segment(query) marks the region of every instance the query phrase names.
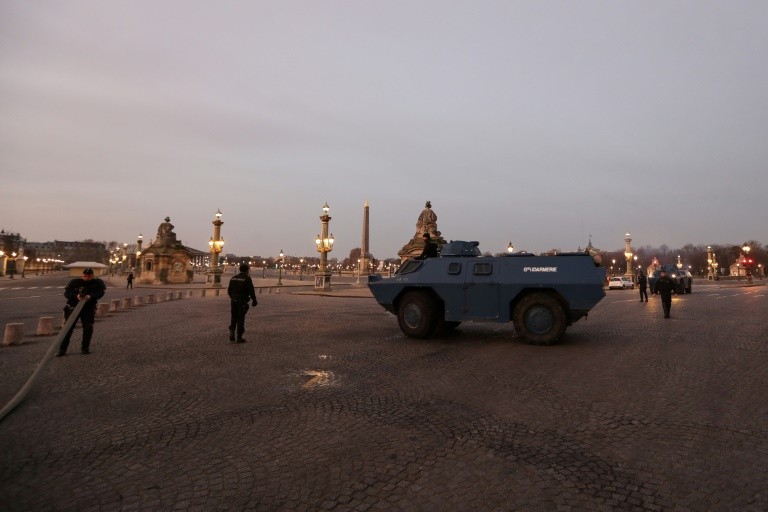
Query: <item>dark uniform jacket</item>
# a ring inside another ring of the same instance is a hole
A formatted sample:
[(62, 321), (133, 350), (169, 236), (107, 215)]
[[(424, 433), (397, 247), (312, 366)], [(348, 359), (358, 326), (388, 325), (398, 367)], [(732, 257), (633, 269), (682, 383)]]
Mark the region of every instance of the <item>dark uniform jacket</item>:
[(647, 278), (644, 274), (640, 274), (638, 278), (638, 284), (640, 289), (646, 289), (647, 287)]
[(253, 284), (251, 277), (247, 273), (241, 272), (234, 276), (230, 279), (227, 292), (229, 296), (232, 300), (247, 302), (250, 297), (254, 305), (258, 302), (257, 301)]
[(75, 307), (78, 303), (78, 295), (89, 295), (90, 299), (85, 303), (84, 308), (91, 308), (95, 309), (97, 301), (104, 296), (106, 289), (104, 282), (100, 279), (94, 277), (87, 281), (81, 278), (72, 279), (65, 288), (65, 296), (67, 300), (67, 304), (71, 307)]
[(675, 288), (675, 283), (669, 276), (665, 276), (659, 278), (656, 283), (655, 288), (660, 295), (662, 299), (671, 299), (672, 292)]
[(424, 247), (422, 253), (415, 259), (423, 259), (437, 257), (438, 255), (438, 248), (437, 243), (431, 240), (427, 240)]

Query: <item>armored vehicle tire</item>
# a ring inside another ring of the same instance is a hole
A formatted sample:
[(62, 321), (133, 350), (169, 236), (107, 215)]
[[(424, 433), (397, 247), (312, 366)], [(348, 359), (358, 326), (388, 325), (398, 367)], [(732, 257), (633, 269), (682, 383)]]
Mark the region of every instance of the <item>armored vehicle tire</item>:
[(567, 325), (565, 313), (560, 303), (553, 297), (544, 293), (533, 293), (520, 300), (513, 313), (513, 323), (518, 335), (531, 344), (538, 345), (551, 345), (557, 342), (564, 332)]
[(411, 291), (405, 294), (398, 302), (397, 315), (399, 327), (405, 335), (414, 338), (422, 339), (427, 338), (432, 335), (438, 326), (440, 309), (433, 299), (427, 293)]

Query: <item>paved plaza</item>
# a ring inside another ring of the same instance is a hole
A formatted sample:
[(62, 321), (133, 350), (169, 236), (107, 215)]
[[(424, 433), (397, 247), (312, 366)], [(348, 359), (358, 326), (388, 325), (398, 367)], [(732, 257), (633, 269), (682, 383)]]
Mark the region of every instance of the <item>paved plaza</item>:
[[(639, 304), (637, 291), (613, 291), (583, 320), (570, 327), (561, 343), (551, 347), (529, 346), (516, 338), (511, 324), (466, 323), (448, 335), (423, 341), (404, 338), (394, 317), (375, 303), (364, 286), (346, 285), (323, 297), (294, 287), (258, 295), (259, 305), (248, 313), (244, 345), (227, 343), (228, 301), (224, 296), (186, 298), (119, 311), (97, 320), (91, 355), (79, 354), (80, 331), (75, 332), (68, 357), (51, 359), (27, 398), (0, 423), (0, 511), (81, 510), (435, 511), (768, 511), (768, 287), (695, 281), (693, 294), (674, 298), (671, 320), (663, 320), (659, 296)], [(0, 407), (19, 390), (55, 339), (28, 335), (21, 345), (0, 349)], [(123, 297), (122, 287), (109, 287), (107, 298)], [(11, 292), (0, 288), (0, 305), (7, 310), (14, 302), (1, 300)]]

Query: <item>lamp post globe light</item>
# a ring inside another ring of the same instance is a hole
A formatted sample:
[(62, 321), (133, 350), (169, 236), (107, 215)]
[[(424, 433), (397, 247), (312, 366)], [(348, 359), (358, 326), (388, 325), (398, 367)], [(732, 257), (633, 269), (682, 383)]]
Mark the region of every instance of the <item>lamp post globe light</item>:
[(223, 251), (224, 241), (221, 235), (221, 225), (224, 223), (221, 220), (222, 214), (218, 208), (214, 215), (215, 218), (212, 223), (214, 227), (213, 234), (208, 243), (211, 254), (210, 264), (207, 273), (207, 279), (206, 286), (210, 288), (221, 288), (221, 276), (223, 272), (219, 265), (219, 254)]
[(320, 262), (315, 274), (315, 283), (314, 288), (316, 291), (321, 290), (331, 290), (331, 272), (328, 266), (328, 253), (332, 251), (334, 242), (334, 238), (332, 234), (329, 235), (329, 223), (331, 218), (328, 214), (330, 208), (326, 202), (322, 208), (323, 213), (320, 217), (321, 223), (321, 232), (315, 239), (316, 249), (320, 254)]
[(277, 284), (278, 286), (282, 286), (282, 267), (284, 255), (283, 251), (281, 248), (279, 255), (279, 263), (277, 263), (278, 269), (278, 280)]
[(21, 278), (25, 278), (25, 274), (26, 264), (29, 258), (27, 255), (23, 256), (23, 264), (22, 269)]

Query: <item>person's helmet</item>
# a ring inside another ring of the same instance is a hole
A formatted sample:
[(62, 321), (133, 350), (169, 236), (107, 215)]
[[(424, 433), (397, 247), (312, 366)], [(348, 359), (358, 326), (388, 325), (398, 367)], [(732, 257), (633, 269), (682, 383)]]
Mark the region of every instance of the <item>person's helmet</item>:
[(239, 267), (240, 272), (248, 272), (249, 270), (249, 265), (245, 263), (241, 263)]
[(84, 275), (93, 275), (94, 273), (94, 271), (89, 267), (88, 267), (84, 269), (83, 272)]

